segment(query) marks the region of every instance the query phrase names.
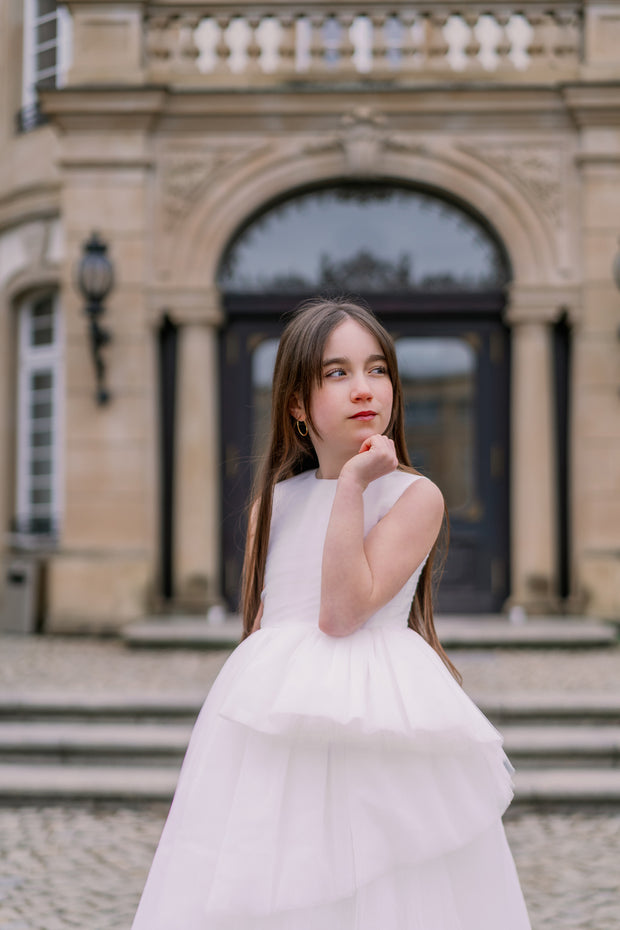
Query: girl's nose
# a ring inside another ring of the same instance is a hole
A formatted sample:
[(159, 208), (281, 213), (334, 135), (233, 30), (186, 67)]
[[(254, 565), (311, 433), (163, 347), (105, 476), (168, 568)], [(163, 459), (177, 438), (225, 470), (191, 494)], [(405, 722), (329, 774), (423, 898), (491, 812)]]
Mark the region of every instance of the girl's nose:
[(354, 399), (368, 398), (372, 397), (372, 391), (368, 382), (365, 377), (361, 376), (354, 380), (352, 387), (352, 395)]

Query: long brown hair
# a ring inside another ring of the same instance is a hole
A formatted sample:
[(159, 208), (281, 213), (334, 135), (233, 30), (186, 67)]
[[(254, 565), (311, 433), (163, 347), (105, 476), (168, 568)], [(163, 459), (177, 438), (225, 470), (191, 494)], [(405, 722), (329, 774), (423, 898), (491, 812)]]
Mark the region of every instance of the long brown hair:
[[(244, 623), (244, 638), (249, 635), (260, 605), (266, 563), (274, 486), (278, 482), (318, 466), (318, 460), (309, 436), (300, 436), (289, 409), (294, 395), (301, 401), (309, 424), (314, 430), (310, 412), (312, 390), (321, 382), (324, 347), (332, 331), (349, 317), (360, 324), (376, 338), (384, 355), (393, 389), (393, 400), (391, 418), (385, 433), (394, 442), (400, 470), (421, 474), (411, 466), (405, 440), (403, 398), (394, 343), (368, 307), (344, 298), (330, 299), (317, 298), (304, 302), (295, 310), (282, 335), (276, 358), (273, 381), (271, 428), (268, 447), (253, 493), (244, 563), (242, 596)], [(433, 620), (433, 568), (438, 545), (437, 541), (432, 548), (419, 580), (410, 610), (408, 625), (426, 640), (439, 655), (456, 679), (461, 682), (461, 676), (444, 651), (438, 639)], [(443, 550), (448, 534), (447, 511), (440, 535)]]

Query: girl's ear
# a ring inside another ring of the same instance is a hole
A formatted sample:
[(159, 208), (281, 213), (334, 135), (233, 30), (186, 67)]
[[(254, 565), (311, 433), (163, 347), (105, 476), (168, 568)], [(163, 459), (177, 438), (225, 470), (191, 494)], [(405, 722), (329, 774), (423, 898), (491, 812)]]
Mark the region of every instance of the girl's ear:
[(305, 419), (305, 412), (303, 406), (300, 401), (298, 394), (294, 393), (289, 404), (289, 412), (295, 419), (300, 420)]

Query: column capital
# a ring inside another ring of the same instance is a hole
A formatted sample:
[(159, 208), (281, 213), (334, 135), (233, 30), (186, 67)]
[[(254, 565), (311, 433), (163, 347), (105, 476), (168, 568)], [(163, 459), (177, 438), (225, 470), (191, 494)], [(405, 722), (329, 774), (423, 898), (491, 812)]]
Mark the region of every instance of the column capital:
[(529, 287), (521, 286), (512, 286), (509, 291), (506, 315), (506, 322), (510, 325), (531, 324), (552, 325), (566, 312), (574, 323), (578, 321), (579, 293), (577, 288), (569, 286), (562, 287), (541, 285)]
[(167, 312), (173, 321), (180, 326), (200, 325), (216, 328), (222, 325), (224, 321), (224, 315), (220, 293), (216, 288), (189, 290), (169, 289), (163, 288), (151, 291), (148, 303), (148, 311), (150, 320), (153, 325), (159, 324), (163, 311)]

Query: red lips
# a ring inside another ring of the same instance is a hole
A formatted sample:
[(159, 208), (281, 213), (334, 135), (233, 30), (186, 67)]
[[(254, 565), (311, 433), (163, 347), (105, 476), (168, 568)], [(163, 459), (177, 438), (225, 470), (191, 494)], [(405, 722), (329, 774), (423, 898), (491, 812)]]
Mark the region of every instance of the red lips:
[(376, 416), (376, 412), (371, 410), (361, 411), (349, 418), (352, 419), (369, 418)]

